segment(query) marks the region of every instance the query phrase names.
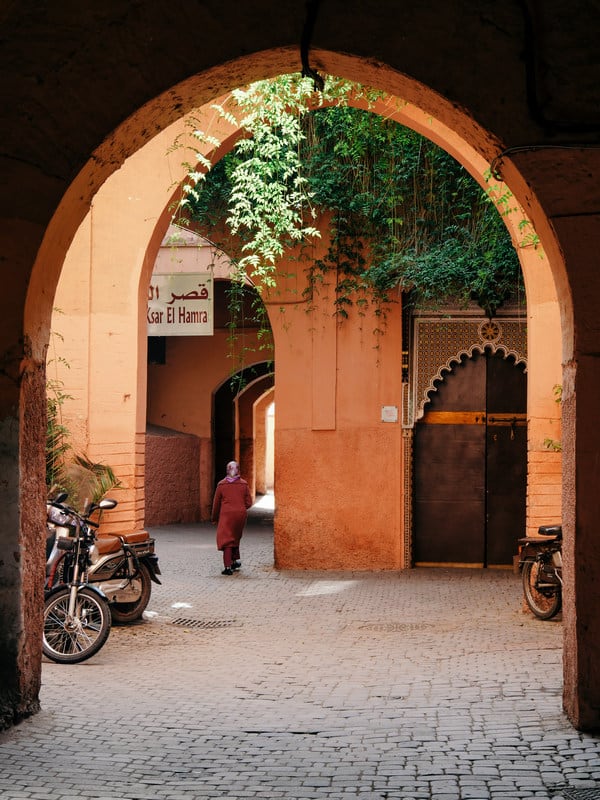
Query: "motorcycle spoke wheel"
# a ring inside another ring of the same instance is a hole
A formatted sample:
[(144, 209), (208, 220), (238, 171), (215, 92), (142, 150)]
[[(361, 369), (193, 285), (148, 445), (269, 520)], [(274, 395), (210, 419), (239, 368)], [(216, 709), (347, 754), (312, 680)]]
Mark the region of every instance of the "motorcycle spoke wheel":
[(97, 653), (107, 640), (111, 625), (110, 611), (107, 603), (93, 591), (83, 588), (78, 591), (75, 615), (72, 619), (68, 614), (70, 589), (66, 587), (51, 595), (45, 602), (43, 636), (43, 652), (46, 657), (58, 663), (77, 663), (85, 660)]
[(132, 579), (132, 584), (139, 589), (140, 595), (137, 601), (126, 603), (111, 603), (110, 606), (113, 624), (126, 624), (138, 620), (142, 615), (147, 606), (150, 599), (152, 583), (148, 567), (144, 563), (140, 563), (139, 568), (138, 575)]
[(562, 596), (561, 587), (558, 585), (552, 587), (544, 588), (542, 592), (536, 588), (540, 572), (543, 568), (540, 562), (526, 562), (523, 566), (522, 575), (524, 594), (526, 602), (531, 611), (539, 618), (545, 620), (552, 618), (557, 614), (562, 605)]

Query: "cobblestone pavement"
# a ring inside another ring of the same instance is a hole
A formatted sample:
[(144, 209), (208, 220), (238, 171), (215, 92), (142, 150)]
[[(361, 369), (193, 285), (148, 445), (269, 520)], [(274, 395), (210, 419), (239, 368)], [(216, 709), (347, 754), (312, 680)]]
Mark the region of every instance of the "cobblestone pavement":
[(279, 572), (272, 567), (272, 534), (268, 514), (258, 513), (250, 523), (242, 543), (243, 571), (231, 577), (223, 576), (211, 525), (154, 528), (164, 584), (154, 588), (146, 620), (139, 625), (113, 628), (105, 648), (87, 662), (71, 666), (43, 663), (42, 712), (0, 735), (0, 796), (5, 800), (150, 800), (199, 798), (326, 800), (508, 799), (587, 800), (600, 797), (600, 738), (576, 733), (561, 712), (561, 620), (541, 622), (522, 612), (520, 578), (509, 571), (422, 569), (400, 572)]

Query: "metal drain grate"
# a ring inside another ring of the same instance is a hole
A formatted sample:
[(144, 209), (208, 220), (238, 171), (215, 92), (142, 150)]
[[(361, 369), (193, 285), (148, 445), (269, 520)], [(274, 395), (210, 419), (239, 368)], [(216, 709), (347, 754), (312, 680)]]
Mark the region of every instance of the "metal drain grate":
[(553, 791), (566, 800), (600, 800), (600, 788), (585, 788), (563, 787), (554, 787)]
[(378, 632), (404, 632), (424, 630), (434, 627), (431, 623), (411, 622), (406, 622), (404, 623), (366, 623), (358, 625), (360, 630), (368, 630)]
[(172, 624), (190, 628), (207, 629), (218, 629), (228, 627), (240, 627), (242, 624), (235, 620), (203, 620), (187, 618), (177, 618), (172, 621)]

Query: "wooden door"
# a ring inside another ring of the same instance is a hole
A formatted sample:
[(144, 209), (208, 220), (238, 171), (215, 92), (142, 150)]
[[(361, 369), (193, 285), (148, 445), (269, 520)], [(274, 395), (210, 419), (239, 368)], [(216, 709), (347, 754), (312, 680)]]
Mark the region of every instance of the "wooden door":
[(516, 540), (525, 534), (526, 516), (527, 453), (526, 396), (526, 377), (522, 366), (515, 366), (513, 360), (506, 360), (497, 355), (487, 359), (486, 471), (486, 566), (510, 565), (517, 550)]
[(509, 566), (516, 551), (516, 540), (523, 534), (525, 523), (526, 456), (526, 380), (522, 368), (498, 355), (486, 353), (464, 360), (448, 375), (427, 405), (424, 417), (416, 426), (413, 507), (413, 559), (415, 564), (482, 566)]

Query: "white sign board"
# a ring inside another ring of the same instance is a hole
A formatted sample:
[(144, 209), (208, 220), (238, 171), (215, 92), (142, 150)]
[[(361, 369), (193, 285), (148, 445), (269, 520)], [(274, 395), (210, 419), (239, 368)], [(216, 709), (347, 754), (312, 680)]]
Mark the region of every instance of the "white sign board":
[(213, 282), (212, 275), (207, 273), (180, 273), (153, 274), (150, 283), (148, 291), (147, 322), (147, 332), (149, 336), (209, 336), (213, 334)]

